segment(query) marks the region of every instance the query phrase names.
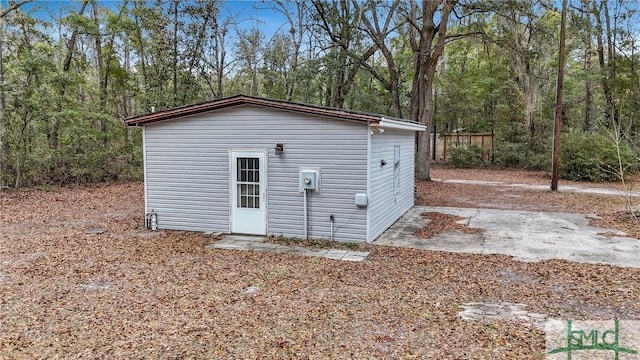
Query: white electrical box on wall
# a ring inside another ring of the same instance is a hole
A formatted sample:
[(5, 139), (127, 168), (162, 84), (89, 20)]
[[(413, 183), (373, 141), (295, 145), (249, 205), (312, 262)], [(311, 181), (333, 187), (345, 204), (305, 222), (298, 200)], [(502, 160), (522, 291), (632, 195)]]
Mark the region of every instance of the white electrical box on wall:
[(355, 196), (355, 205), (362, 208), (362, 207), (366, 207), (368, 204), (368, 199), (367, 194), (361, 193), (356, 193)]
[(310, 190), (317, 192), (321, 191), (320, 190), (320, 169), (310, 169), (306, 168), (304, 169), (300, 168), (299, 185), (299, 191)]

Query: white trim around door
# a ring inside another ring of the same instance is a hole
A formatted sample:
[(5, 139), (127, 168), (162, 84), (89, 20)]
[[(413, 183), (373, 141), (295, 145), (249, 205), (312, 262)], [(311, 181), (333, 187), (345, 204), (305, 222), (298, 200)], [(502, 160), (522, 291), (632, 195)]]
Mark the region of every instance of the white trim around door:
[(267, 229), (267, 211), (266, 207), (267, 187), (267, 152), (263, 150), (230, 150), (230, 173), (231, 177), (230, 194), (230, 199), (231, 209), (230, 213), (231, 233), (236, 233), (258, 235), (266, 235)]

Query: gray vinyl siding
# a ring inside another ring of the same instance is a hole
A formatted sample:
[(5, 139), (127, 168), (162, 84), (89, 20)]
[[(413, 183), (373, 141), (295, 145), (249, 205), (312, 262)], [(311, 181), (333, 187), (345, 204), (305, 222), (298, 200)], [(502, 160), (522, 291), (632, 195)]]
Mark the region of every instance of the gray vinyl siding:
[[(267, 150), (267, 234), (300, 237), (304, 235), (303, 220), (303, 195), (298, 188), (300, 167), (321, 168), (321, 193), (309, 194), (309, 237), (330, 238), (330, 214), (335, 216), (335, 239), (342, 241), (366, 241), (366, 209), (358, 209), (354, 203), (355, 193), (366, 193), (367, 157), (367, 142), (368, 130), (365, 124), (246, 105), (200, 114), (186, 118), (145, 125), (147, 211), (155, 210), (158, 215), (158, 227), (165, 229), (224, 232), (230, 232), (230, 198), (229, 150)], [(275, 142), (284, 142), (285, 149), (283, 155), (275, 155), (274, 147)]]
[[(373, 241), (385, 230), (414, 205), (414, 162), (415, 132), (386, 129), (384, 133), (371, 135), (370, 178), (369, 204), (370, 218), (370, 228), (368, 241)], [(394, 149), (396, 145), (400, 146), (399, 181), (399, 191), (394, 196)], [(386, 165), (381, 166), (381, 160), (386, 160)]]

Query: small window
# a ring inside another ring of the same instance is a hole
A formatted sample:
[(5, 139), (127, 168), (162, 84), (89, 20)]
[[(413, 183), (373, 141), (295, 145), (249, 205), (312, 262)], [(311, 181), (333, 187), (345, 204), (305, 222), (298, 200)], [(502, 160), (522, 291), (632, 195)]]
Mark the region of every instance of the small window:
[(395, 166), (399, 165), (400, 159), (400, 146), (396, 146), (398, 145), (394, 146), (394, 164)]
[(400, 191), (400, 146), (394, 146), (394, 162), (393, 183), (394, 195), (397, 195)]

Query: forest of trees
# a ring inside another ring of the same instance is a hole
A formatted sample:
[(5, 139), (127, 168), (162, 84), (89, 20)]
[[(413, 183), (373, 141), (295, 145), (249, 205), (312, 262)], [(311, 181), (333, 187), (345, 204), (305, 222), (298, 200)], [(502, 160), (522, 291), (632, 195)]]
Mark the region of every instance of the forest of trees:
[[(560, 2), (547, 0), (339, 0), (257, 1), (242, 5), (216, 0), (99, 1), (89, 0), (51, 3), (25, 0), (1, 0), (0, 5), (0, 186), (13, 187), (141, 178), (141, 137), (138, 129), (125, 129), (122, 119), (138, 114), (228, 96), (238, 93), (383, 114), (425, 123), (431, 132), (469, 131), (495, 133), (495, 152), (492, 160), (496, 165), (548, 169), (550, 163), (560, 36)], [(591, 163), (595, 154), (609, 154), (637, 167), (640, 96), (640, 16), (635, 12), (640, 4), (626, 0), (570, 0), (568, 8), (563, 114), (563, 151)], [(419, 138), (418, 179), (429, 178), (429, 133)], [(269, 33), (260, 15), (267, 13), (283, 21), (276, 31)]]

